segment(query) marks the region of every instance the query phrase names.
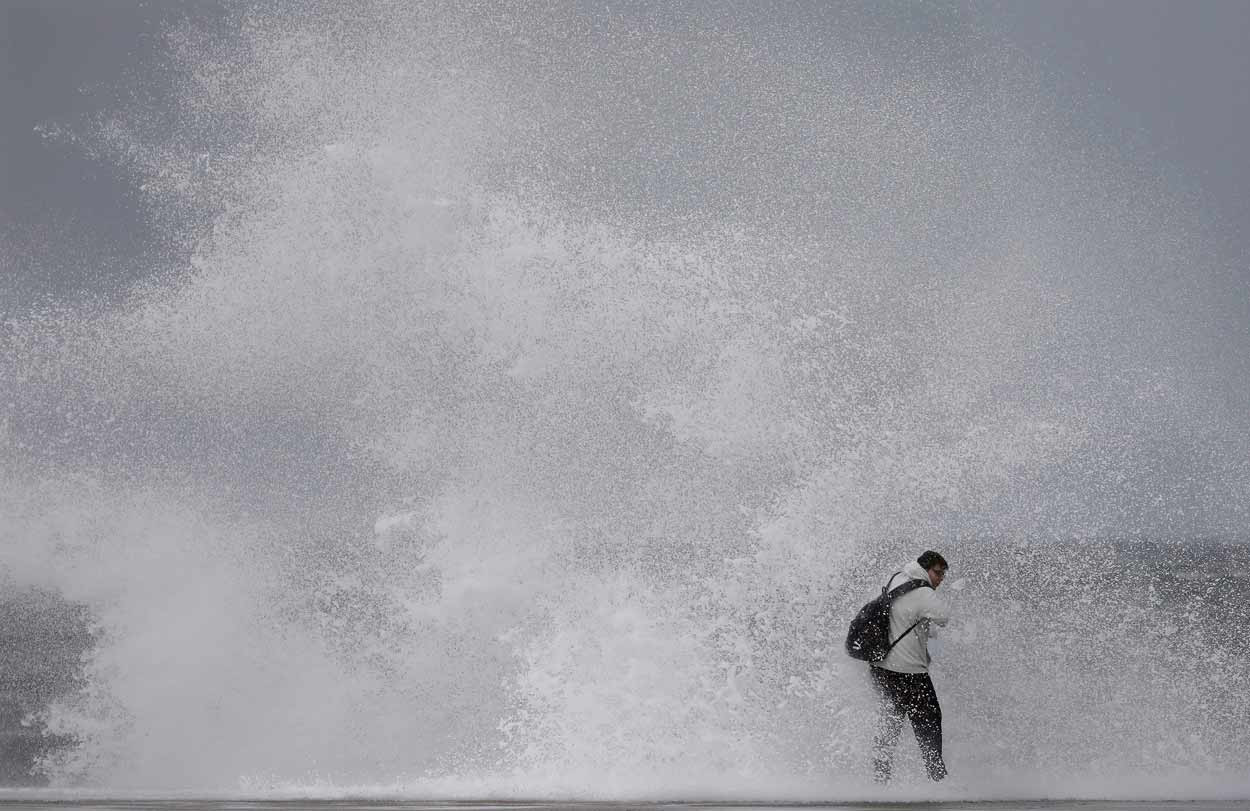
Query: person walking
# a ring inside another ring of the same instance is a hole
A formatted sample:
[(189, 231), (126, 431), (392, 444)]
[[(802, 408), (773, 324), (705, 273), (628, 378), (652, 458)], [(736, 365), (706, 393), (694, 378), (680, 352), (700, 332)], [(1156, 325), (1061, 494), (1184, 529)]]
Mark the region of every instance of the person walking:
[(890, 781), (892, 758), (905, 718), (910, 718), (928, 775), (931, 780), (940, 781), (947, 776), (942, 750), (941, 708), (928, 670), (930, 661), (927, 644), (932, 624), (945, 625), (949, 618), (949, 609), (934, 592), (946, 576), (947, 563), (943, 556), (933, 551), (925, 551), (914, 561), (909, 562), (891, 578), (886, 587), (887, 592), (911, 580), (923, 580), (925, 585), (903, 594), (892, 602), (890, 610), (890, 641), (897, 640), (883, 660), (871, 664), (869, 670), (880, 699), (877, 731), (873, 743), (874, 781), (884, 784)]

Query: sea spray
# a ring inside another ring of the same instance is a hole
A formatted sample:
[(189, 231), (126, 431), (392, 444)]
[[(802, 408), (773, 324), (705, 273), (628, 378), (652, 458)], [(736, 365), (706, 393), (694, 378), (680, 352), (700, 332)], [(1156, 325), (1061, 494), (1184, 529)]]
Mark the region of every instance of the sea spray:
[(729, 20), (696, 10), (457, 9), (379, 4), (358, 15), (311, 3), (302, 15), (244, 11), (223, 30), (184, 28), (169, 32), (172, 109), (152, 110), (138, 93), (83, 134), (91, 149), (130, 169), (181, 250), (119, 305), (25, 314), (4, 327), (3, 371), (19, 382), (7, 403), (0, 567), (88, 607), (97, 634), (80, 690), (45, 709), (46, 727), (77, 742), (42, 764), (59, 783), (209, 791), (354, 785), (431, 792), (628, 796), (749, 791), (752, 785), (856, 786), (862, 777), (873, 702), (861, 671), (838, 654), (841, 623), (907, 556), (936, 545), (973, 584), (957, 595), (964, 620), (943, 643), (935, 673), (947, 712), (952, 768), (976, 788), (1037, 774), (1095, 784), (1163, 771), (1225, 778), (1245, 762), (1246, 734), (1218, 719), (1244, 713), (1246, 669), (1206, 627), (1202, 597), (1165, 598), (1100, 536), (1234, 533), (1245, 520), (1244, 418), (1211, 396), (1220, 369), (1198, 363), (1229, 325), (1194, 325), (1228, 289), (1189, 212), (1054, 111), (1011, 49), (985, 41), (967, 15), (938, 13), (928, 40), (851, 9)]

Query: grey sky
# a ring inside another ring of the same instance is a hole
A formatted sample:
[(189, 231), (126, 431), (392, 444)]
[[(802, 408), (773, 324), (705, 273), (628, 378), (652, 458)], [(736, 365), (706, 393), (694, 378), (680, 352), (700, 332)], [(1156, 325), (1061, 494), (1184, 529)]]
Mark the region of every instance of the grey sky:
[[(76, 291), (117, 292), (135, 272), (133, 256), (152, 249), (154, 237), (124, 179), (113, 169), (59, 144), (48, 143), (37, 130), (42, 124), (71, 126), (109, 104), (127, 75), (149, 76), (159, 66), (158, 33), (165, 22), (186, 14), (204, 17), (220, 13), (220, 4), (123, 0), (0, 0), (0, 224), (0, 234), (17, 249), (6, 251), (8, 307), (48, 295), (60, 298)], [(1204, 212), (1209, 222), (1230, 237), (1233, 256), (1240, 258), (1250, 240), (1250, 163), (1241, 152), (1250, 140), (1250, 53), (1244, 44), (1250, 31), (1250, 4), (1242, 2), (1169, 3), (1156, 1), (997, 3), (975, 6), (974, 16), (990, 31), (1035, 59), (1056, 92), (1083, 108), (1084, 122), (1107, 138), (1124, 142)], [(74, 257), (95, 256), (89, 277)], [(57, 234), (56, 248), (47, 248), (49, 232)]]
[[(987, 400), (1046, 402), (1055, 386), (1032, 387), (1038, 374), (1083, 381), (1086, 395), (1124, 412), (1107, 421), (1141, 437), (1104, 439), (1115, 468), (1153, 471), (1137, 489), (1150, 495), (1175, 482), (1223, 482), (1237, 477), (1246, 454), (1222, 447), (1209, 454), (1237, 475), (1207, 464), (1193, 446), (1209, 421), (1212, 443), (1239, 443), (1250, 394), (1245, 384), (1250, 345), (1248, 165), (1238, 153), (1250, 133), (1249, 58), (1241, 44), (1250, 23), (1250, 4), (1072, 3), (901, 4), (824, 7), (786, 19), (759, 40), (783, 51), (802, 33), (798, 21), (815, 21), (814, 53), (847, 30), (874, 62), (900, 61), (910, 82), (935, 65), (950, 79), (982, 57), (1035, 77), (1026, 95), (1059, 114), (1063, 148), (1040, 154), (1039, 174), (1061, 173), (1064, 148), (1091, 161), (1069, 161), (1068, 172), (1097, 172), (1101, 161), (1124, 161), (1105, 175), (1149, 180), (1106, 189), (1082, 174), (1072, 196), (1057, 196), (1060, 220), (1035, 300), (1077, 299), (1072, 324), (1043, 324), (1054, 344), (1038, 343), (1023, 354), (1028, 379), (1013, 379), (1002, 364), (985, 363)], [(0, 189), (0, 318), (41, 300), (124, 295), (134, 280), (186, 259), (189, 241), (147, 220), (143, 199), (121, 172), (37, 131), (39, 127), (91, 133), (90, 115), (116, 109), (161, 115), (164, 71), (159, 32), (183, 14), (209, 20), (224, 13), (222, 4), (2, 0), (3, 111)], [(631, 193), (638, 208), (668, 213), (691, 201), (718, 213), (743, 197), (769, 228), (783, 230), (795, 217), (767, 218), (777, 187), (829, 175), (812, 143), (799, 144), (771, 164), (764, 143), (725, 125), (703, 140), (699, 112), (681, 108), (700, 92), (704, 64), (727, 68), (734, 51), (684, 67), (682, 92), (668, 93), (622, 36), (615, 56), (587, 40), (564, 55), (553, 37), (540, 60), (518, 55), (516, 63), (546, 70), (555, 94), (566, 91), (536, 150), (612, 201)], [(945, 268), (935, 255), (958, 263), (995, 224), (994, 200), (900, 195), (873, 200), (854, 184), (841, 208), (802, 194), (794, 212), (816, 214), (817, 232), (845, 230), (880, 253), (894, 283), (911, 270), (918, 299), (933, 300)], [(218, 452), (223, 470), (273, 437), (321, 435), (302, 423), (281, 431), (243, 415), (190, 412), (177, 403), (165, 441), (182, 442), (194, 424), (206, 439), (197, 463)], [(744, 3), (736, 6), (624, 6), (600, 35), (640, 30), (664, 35), (671, 15), (677, 25), (769, 26), (768, 8)], [(956, 351), (1002, 350), (999, 309), (992, 274), (960, 292), (957, 305), (942, 314), (945, 339)], [(1147, 424), (1141, 404), (1163, 401), (1138, 379), (1103, 380), (1104, 372), (1141, 369), (1157, 374), (1177, 390), (1181, 426)], [(55, 421), (66, 393), (53, 389), (46, 400), (19, 407), (48, 452), (81, 453)], [(1133, 252), (1154, 226), (1137, 219), (1165, 209), (1178, 233), (1202, 246), (1174, 257)], [(963, 169), (981, 171), (978, 136), (997, 125), (994, 112), (960, 122), (954, 153)], [(655, 110), (673, 114), (669, 121), (606, 108), (640, 76), (650, 81)], [(1004, 214), (1003, 233), (1046, 240), (1046, 221), (1033, 222), (1028, 200)], [(298, 486), (316, 453), (294, 443), (291, 465), (271, 465)], [(941, 174), (937, 165), (909, 169), (881, 184), (898, 190)], [(233, 141), (228, 109), (214, 116), (195, 136)], [(803, 138), (798, 102), (776, 108), (778, 129)], [(1013, 201), (1040, 191), (1014, 174), (995, 190)], [(387, 110), (392, 102), (355, 91), (330, 97), (336, 110), (359, 99)], [(88, 420), (74, 429), (84, 448), (101, 441), (102, 427)], [(1123, 275), (1083, 280), (1090, 255)], [(708, 110), (734, 122), (736, 98), (710, 98)], [(908, 356), (917, 365), (896, 375), (908, 387), (930, 367), (926, 358)], [(906, 330), (884, 326), (866, 341), (884, 348)], [(225, 453), (220, 427), (252, 426)], [(152, 422), (140, 404), (132, 406), (131, 427), (142, 435)], [(902, 319), (889, 310), (862, 316), (886, 326)], [(844, 141), (871, 161), (875, 141)], [(272, 339), (261, 331), (244, 349), (260, 351)], [(597, 5), (565, 16), (599, 21)], [(1082, 195), (1101, 193), (1111, 199), (1082, 208)], [(502, 29), (491, 34), (512, 45), (527, 41)], [(1075, 482), (1088, 458), (1060, 471)], [(1240, 510), (1241, 498), (1212, 497), (1209, 501)], [(553, 100), (536, 91), (525, 103), (537, 108)], [(1064, 481), (1052, 490), (1092, 492)], [(1123, 300), (1124, 279), (1141, 300)], [(1151, 198), (1145, 207), (1128, 198), (1139, 192)], [(256, 326), (273, 320), (267, 311), (256, 313)], [(104, 443), (100, 455), (111, 459), (117, 449)], [(767, 191), (751, 201), (751, 182)], [(547, 19), (518, 20), (541, 29)], [(902, 135), (922, 142), (929, 131)], [(364, 481), (353, 469), (339, 478)], [(347, 193), (338, 202), (360, 208)], [(1016, 99), (1001, 108), (1014, 116)], [(126, 93), (146, 94), (135, 105)]]
[(1240, 234), (1243, 246), (1250, 217), (1250, 164), (1244, 153), (1250, 130), (1250, 50), (1244, 46), (1250, 33), (1250, 4), (1220, 0), (1196, 3), (1148, 2), (1081, 2), (1061, 0), (1043, 3), (1001, 3), (989, 17), (1013, 41), (1056, 73), (1063, 91), (1101, 111), (1113, 137), (1137, 140), (1161, 171), (1199, 194), (1212, 215), (1220, 218)]
[[(214, 13), (210, 4), (132, 0), (1, 0), (0, 5), (0, 187), (0, 243), (7, 241), (14, 247), (4, 252), (8, 282), (0, 291), (14, 294), (19, 302), (6, 302), (2, 309), (41, 298), (116, 292), (134, 274), (134, 257), (149, 250), (154, 237), (126, 180), (115, 168), (48, 139), (42, 131), (59, 126), (72, 129), (88, 117), (108, 107), (125, 83), (125, 76), (153, 71), (162, 24), (180, 15)], [(93, 262), (83, 263), (82, 256), (93, 256)]]

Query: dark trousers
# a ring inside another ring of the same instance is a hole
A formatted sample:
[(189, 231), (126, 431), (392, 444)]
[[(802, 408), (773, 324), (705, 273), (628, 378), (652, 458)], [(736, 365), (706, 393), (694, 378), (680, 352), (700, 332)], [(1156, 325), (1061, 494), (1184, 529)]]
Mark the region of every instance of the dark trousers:
[(936, 781), (943, 779), (947, 774), (942, 755), (941, 711), (931, 678), (927, 673), (902, 673), (871, 666), (870, 672), (880, 698), (878, 726), (873, 745), (874, 779), (882, 784), (890, 779), (892, 755), (905, 719), (910, 718), (929, 778)]

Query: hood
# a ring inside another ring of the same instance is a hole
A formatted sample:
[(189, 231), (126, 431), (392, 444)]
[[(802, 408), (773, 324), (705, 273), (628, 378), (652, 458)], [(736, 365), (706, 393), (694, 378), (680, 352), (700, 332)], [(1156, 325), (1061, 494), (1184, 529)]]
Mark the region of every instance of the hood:
[(923, 569), (916, 560), (911, 560), (902, 567), (902, 571), (905, 576), (912, 579), (919, 579), (924, 580), (928, 584), (929, 578), (927, 571)]

